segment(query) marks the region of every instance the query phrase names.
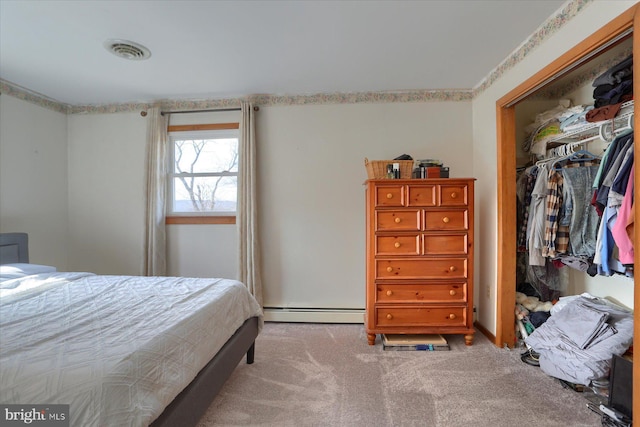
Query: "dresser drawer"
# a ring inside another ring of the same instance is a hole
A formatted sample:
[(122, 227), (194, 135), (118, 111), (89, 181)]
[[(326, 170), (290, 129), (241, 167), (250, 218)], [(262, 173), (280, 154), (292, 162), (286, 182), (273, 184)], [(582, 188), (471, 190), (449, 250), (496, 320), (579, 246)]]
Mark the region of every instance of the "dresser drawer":
[(376, 255), (420, 255), (420, 237), (417, 233), (412, 235), (396, 236), (376, 236), (375, 239), (376, 244), (375, 247), (375, 251)]
[(440, 206), (467, 206), (469, 202), (468, 199), (468, 187), (465, 185), (450, 185), (444, 184), (439, 186), (440, 196)]
[(405, 187), (401, 185), (379, 185), (375, 187), (375, 207), (399, 207), (404, 206), (405, 191)]
[(426, 255), (466, 255), (468, 252), (468, 237), (466, 233), (464, 234), (424, 234), (422, 241), (422, 253)]
[(396, 259), (375, 260), (376, 276), (377, 279), (424, 279), (428, 278), (439, 279), (458, 279), (467, 277), (467, 258), (438, 258), (402, 259), (394, 258)]
[(468, 210), (450, 210), (446, 211), (442, 210), (442, 211), (424, 211), (425, 219), (425, 230), (467, 230), (469, 226), (468, 221)]
[(437, 205), (437, 193), (438, 185), (410, 185), (408, 188), (408, 195), (407, 200), (410, 207), (416, 206), (417, 207), (431, 207)]
[(423, 306), (417, 307), (400, 306), (396, 307), (376, 307), (376, 324), (379, 326), (466, 326), (466, 307), (460, 306), (441, 307), (433, 306)]
[(451, 303), (463, 303), (467, 301), (467, 288), (466, 283), (436, 283), (432, 284), (380, 284), (376, 285), (376, 301), (380, 303), (414, 303), (418, 302)]
[(375, 211), (375, 223), (376, 231), (394, 230), (399, 231), (415, 231), (420, 230), (420, 210), (412, 209), (407, 209), (403, 210)]

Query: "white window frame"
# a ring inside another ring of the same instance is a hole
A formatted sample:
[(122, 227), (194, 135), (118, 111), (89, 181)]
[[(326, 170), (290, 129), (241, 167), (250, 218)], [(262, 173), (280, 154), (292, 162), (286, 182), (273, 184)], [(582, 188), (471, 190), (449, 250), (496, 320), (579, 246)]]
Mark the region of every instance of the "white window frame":
[(179, 174), (175, 172), (175, 140), (236, 138), (238, 141), (238, 151), (240, 134), (239, 129), (214, 129), (212, 130), (190, 131), (177, 131), (168, 133), (168, 141), (169, 147), (167, 177), (167, 201), (166, 208), (168, 217), (185, 217), (196, 216), (201, 217), (205, 216), (214, 217), (236, 217), (237, 213), (237, 204), (236, 211), (199, 211), (195, 212), (179, 211), (174, 211), (174, 189), (175, 177), (179, 176), (196, 177), (238, 176), (238, 171), (234, 172), (229, 171), (213, 172), (185, 173)]

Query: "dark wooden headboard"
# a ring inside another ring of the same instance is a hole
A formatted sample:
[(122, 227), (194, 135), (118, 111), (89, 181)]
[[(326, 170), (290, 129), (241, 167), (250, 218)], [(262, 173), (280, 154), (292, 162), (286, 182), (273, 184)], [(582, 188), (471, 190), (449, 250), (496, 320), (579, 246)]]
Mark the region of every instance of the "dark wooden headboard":
[(19, 263), (29, 263), (28, 244), (28, 237), (27, 233), (0, 233), (0, 264)]

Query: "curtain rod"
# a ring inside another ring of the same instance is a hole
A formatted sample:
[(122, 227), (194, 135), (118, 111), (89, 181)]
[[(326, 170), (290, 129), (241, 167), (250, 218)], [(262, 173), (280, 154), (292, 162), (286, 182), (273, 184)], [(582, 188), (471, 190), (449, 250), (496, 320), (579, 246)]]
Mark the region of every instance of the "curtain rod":
[(231, 108), (213, 109), (197, 110), (175, 111), (161, 111), (161, 115), (170, 114), (196, 113), (207, 112), (216, 112), (235, 111), (239, 111), (242, 109), (238, 107), (236, 108)]
[[(196, 110), (174, 111), (161, 111), (160, 115), (171, 114), (195, 113), (212, 112), (216, 112), (237, 111), (241, 111), (241, 107), (236, 107), (234, 108), (211, 109)], [(147, 111), (142, 111), (140, 115), (144, 117), (147, 115)], [(259, 111), (259, 107), (254, 105), (253, 110), (255, 111)]]

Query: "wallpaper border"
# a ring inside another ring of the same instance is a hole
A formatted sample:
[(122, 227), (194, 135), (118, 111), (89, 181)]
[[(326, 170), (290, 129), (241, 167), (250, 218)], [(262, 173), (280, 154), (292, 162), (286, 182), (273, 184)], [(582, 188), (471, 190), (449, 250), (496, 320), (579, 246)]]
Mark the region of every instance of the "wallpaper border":
[(162, 100), (151, 102), (134, 102), (99, 105), (71, 105), (59, 102), (4, 80), (0, 79), (0, 92), (41, 106), (49, 109), (67, 114), (94, 114), (127, 112), (143, 110), (157, 104), (163, 109), (174, 111), (239, 107), (242, 100), (246, 99), (260, 106), (324, 105), (329, 104), (390, 103), (428, 102), (439, 101), (470, 101), (480, 94), (527, 56), (544, 41), (556, 32), (593, 0), (571, 0), (553, 16), (548, 19), (530, 36), (477, 85), (471, 89), (431, 90), (337, 93), (327, 93), (288, 95), (258, 94), (240, 98), (180, 100)]
[(551, 17), (544, 23), (530, 36), (481, 81), (473, 90), (474, 97), (483, 92), (507, 72), (529, 55), (532, 51), (543, 43), (548, 38), (554, 34), (581, 11), (585, 6), (594, 0), (573, 0), (567, 4), (555, 15)]

